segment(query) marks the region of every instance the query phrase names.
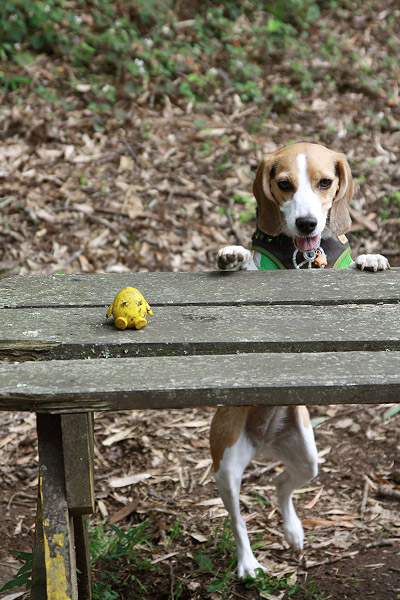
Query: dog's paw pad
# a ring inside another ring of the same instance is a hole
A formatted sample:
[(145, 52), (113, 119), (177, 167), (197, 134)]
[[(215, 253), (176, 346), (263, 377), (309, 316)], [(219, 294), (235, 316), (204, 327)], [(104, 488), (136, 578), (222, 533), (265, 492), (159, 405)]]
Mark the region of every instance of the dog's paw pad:
[(356, 258), (355, 263), (357, 267), (361, 270), (369, 270), (374, 272), (383, 270), (390, 269), (390, 265), (388, 259), (382, 255), (378, 254), (362, 254)]
[(251, 252), (243, 247), (241, 246), (227, 246), (221, 249), (220, 249), (217, 255), (217, 264), (219, 269), (224, 270), (229, 270), (240, 269), (245, 267), (249, 261), (251, 257)]

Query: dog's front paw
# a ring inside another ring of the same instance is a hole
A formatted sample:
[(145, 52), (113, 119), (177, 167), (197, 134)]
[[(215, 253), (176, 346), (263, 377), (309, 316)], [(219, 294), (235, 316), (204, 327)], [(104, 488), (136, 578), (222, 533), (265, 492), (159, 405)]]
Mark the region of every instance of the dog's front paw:
[(382, 255), (378, 254), (362, 254), (356, 258), (355, 263), (356, 267), (363, 271), (364, 270), (369, 270), (374, 272), (383, 270), (390, 269), (390, 265), (388, 259)]
[(217, 257), (217, 264), (219, 269), (224, 270), (233, 270), (246, 269), (248, 264), (251, 259), (251, 252), (243, 247), (241, 246), (226, 246), (219, 250)]

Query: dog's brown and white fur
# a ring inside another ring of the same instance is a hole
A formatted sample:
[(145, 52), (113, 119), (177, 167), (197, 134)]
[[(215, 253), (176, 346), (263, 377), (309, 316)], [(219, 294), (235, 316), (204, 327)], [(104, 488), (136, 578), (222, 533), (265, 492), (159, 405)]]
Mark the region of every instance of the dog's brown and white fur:
[[(240, 513), (239, 496), (243, 471), (255, 456), (267, 456), (281, 461), (286, 467), (275, 480), (286, 540), (297, 551), (302, 551), (304, 538), (303, 527), (293, 507), (292, 493), (318, 474), (318, 456), (307, 408), (303, 406), (278, 407), (222, 407), (217, 410), (211, 426), (210, 443), (218, 489), (230, 517), (237, 550), (239, 577), (254, 576), (256, 568), (263, 568), (255, 558), (251, 549), (245, 522)], [(299, 249), (305, 251), (317, 248), (322, 237), (343, 235), (349, 228), (351, 223), (348, 207), (353, 194), (353, 181), (346, 157), (317, 144), (299, 143), (263, 157), (256, 174), (253, 189), (258, 205), (258, 226), (264, 233), (274, 236), (282, 233), (291, 238)], [(217, 259), (219, 268), (225, 270), (256, 270), (260, 257), (241, 246), (226, 246), (219, 251)], [(379, 254), (363, 254), (351, 266), (375, 271), (390, 268), (387, 259)]]

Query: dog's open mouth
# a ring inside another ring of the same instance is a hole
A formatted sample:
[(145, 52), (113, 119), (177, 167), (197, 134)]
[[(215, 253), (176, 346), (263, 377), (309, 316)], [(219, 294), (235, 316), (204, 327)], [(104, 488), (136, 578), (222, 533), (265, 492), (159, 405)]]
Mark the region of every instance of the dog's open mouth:
[(294, 239), (296, 246), (300, 251), (304, 252), (317, 249), (320, 243), (320, 235), (315, 236), (301, 237), (296, 236)]

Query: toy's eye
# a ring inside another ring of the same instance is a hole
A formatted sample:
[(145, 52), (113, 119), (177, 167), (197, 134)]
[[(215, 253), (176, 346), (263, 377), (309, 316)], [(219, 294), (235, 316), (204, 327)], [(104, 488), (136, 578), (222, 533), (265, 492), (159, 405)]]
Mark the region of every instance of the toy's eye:
[(286, 192), (293, 191), (293, 185), (287, 180), (279, 180), (277, 184), (278, 186), (281, 190)]
[(321, 189), (328, 189), (332, 184), (332, 180), (331, 180), (328, 178), (324, 178), (320, 180), (318, 186)]

